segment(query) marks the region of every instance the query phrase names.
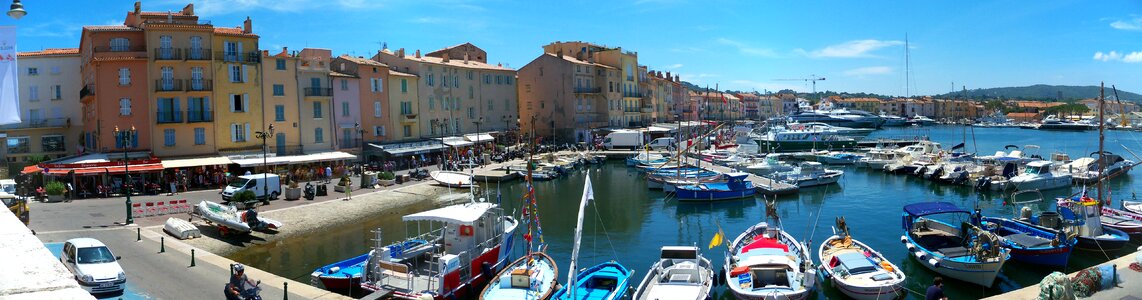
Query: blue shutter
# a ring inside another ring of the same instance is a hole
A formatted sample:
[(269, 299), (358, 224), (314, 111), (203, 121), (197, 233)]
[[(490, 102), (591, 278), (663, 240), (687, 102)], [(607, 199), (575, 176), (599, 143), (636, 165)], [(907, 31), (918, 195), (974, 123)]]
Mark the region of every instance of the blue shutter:
[(183, 115), (180, 109), (180, 102), (179, 98), (174, 98), (172, 99), (173, 103), (173, 106), (174, 122), (182, 122), (182, 115)]
[(132, 141), (131, 147), (134, 148), (138, 148), (138, 136), (137, 131), (132, 133), (131, 141)]
[(118, 134), (116, 134), (114, 135), (115, 143), (115, 147), (116, 149), (120, 149), (123, 148), (122, 141), (122, 135)]

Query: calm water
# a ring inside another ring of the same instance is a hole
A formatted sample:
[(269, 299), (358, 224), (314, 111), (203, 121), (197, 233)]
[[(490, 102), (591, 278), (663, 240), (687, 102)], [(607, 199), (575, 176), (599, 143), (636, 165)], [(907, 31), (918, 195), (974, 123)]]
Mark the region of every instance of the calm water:
[[(705, 249), (720, 224), (730, 240), (763, 218), (764, 205), (761, 198), (701, 204), (681, 203), (667, 198), (659, 191), (648, 190), (640, 174), (615, 160), (607, 164), (591, 168), (590, 174), (597, 200), (588, 206), (579, 265), (585, 267), (614, 258), (637, 272), (631, 286), (637, 284), (656, 258), (658, 248), (664, 245), (698, 245), (718, 269), (722, 266), (724, 248)], [(845, 215), (854, 237), (879, 250), (908, 274), (908, 289), (922, 292), (931, 281), (934, 274), (910, 257), (899, 241), (901, 207), (906, 204), (932, 200), (949, 201), (966, 208), (978, 205), (989, 215), (1009, 215), (1012, 209), (999, 194), (980, 194), (967, 188), (940, 185), (908, 176), (900, 176), (849, 167), (840, 184), (803, 190), (798, 194), (778, 198), (778, 210), (786, 230), (798, 238), (810, 241), (813, 254), (820, 241), (830, 236), (834, 217)], [(384, 227), (387, 240), (397, 239), (404, 230), (398, 216), (429, 208), (411, 207), (352, 225), (278, 243), (253, 247), (230, 258), (288, 277), (307, 282), (309, 273), (316, 267), (366, 252), (373, 228)], [(887, 129), (876, 132), (870, 137), (891, 137), (909, 135), (926, 135), (948, 147), (966, 140), (967, 150), (989, 155), (1007, 145), (1040, 145), (1043, 157), (1056, 151), (1069, 153), (1073, 159), (1097, 150), (1097, 132), (1050, 132), (1019, 129), (971, 128), (940, 126), (917, 129)], [(580, 171), (553, 181), (536, 183), (544, 241), (550, 244), (549, 252), (561, 265), (560, 279), (565, 280), (579, 201), (586, 172)], [(1052, 269), (1009, 262), (993, 287), (987, 288), (946, 280), (945, 289), (953, 299), (978, 298), (1035, 284)], [(1107, 132), (1107, 150), (1133, 158), (1123, 147), (1142, 150), (1142, 140), (1136, 132)], [(517, 212), (523, 187), (520, 182), (498, 185), (493, 183), (487, 188), (494, 193), (498, 188), (507, 210)], [(1129, 199), (1142, 183), (1126, 175), (1109, 182), (1109, 188), (1116, 199)], [(1108, 260), (1103, 254), (1076, 252), (1065, 271), (1070, 272)], [(818, 299), (844, 297), (826, 283), (818, 289)], [(1069, 195), (1071, 191), (1064, 189), (1044, 192), (1046, 198)], [(719, 298), (731, 299), (723, 286), (717, 289)], [(924, 298), (915, 293), (910, 298)]]

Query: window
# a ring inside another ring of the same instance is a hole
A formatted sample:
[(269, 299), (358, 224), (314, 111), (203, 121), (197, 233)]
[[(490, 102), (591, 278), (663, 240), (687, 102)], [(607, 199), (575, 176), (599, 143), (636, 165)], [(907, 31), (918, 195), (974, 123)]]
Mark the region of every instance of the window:
[(427, 78), (426, 79), (426, 84), (429, 86), (433, 86), (434, 84), (434, 74), (428, 74)]
[(512, 84), (513, 76), (511, 75), (506, 75), (505, 78), (505, 83), (506, 85), (510, 85)]
[(286, 61), (283, 59), (275, 59), (276, 69), (277, 70), (286, 70)]
[(179, 106), (179, 102), (177, 98), (159, 98), (157, 102), (157, 123), (177, 123), (182, 122), (182, 115)]
[(192, 36), (189, 38), (190, 44), (190, 50), (188, 54), (189, 58), (197, 60), (197, 59), (201, 59), (205, 58), (205, 54), (202, 49), (202, 36)]
[(280, 84), (275, 84), (271, 87), (273, 87), (273, 96), (284, 96), (284, 85)]
[(401, 82), (401, 92), (403, 93), (407, 93), (407, 79), (403, 79), (402, 77)]
[(497, 85), (502, 84), (502, 76), (500, 75), (496, 75), (495, 78), (495, 82)]
[(470, 85), (468, 91), (469, 99), (474, 99), (474, 88), (471, 86)]
[(22, 153), (30, 153), (29, 144), (29, 137), (7, 137), (7, 151), (9, 154)]
[(173, 55), (172, 46), (172, 37), (164, 35), (165, 36), (160, 36), (160, 47), (158, 55), (160, 59), (171, 59)]
[(127, 116), (131, 115), (131, 100), (128, 98), (121, 98), (119, 102), (120, 110), (120, 115), (123, 116)]
[(428, 103), (428, 109), (429, 111), (433, 111), (435, 106), (435, 98), (434, 100), (432, 96), (429, 96)]
[(410, 125), (403, 125), (403, 133), (404, 137), (411, 137), (412, 133), (412, 129)]
[(313, 129), (315, 130), (314, 135), (315, 143), (324, 143), (323, 128), (318, 127), (318, 128)]
[(509, 104), (510, 99), (504, 99), (503, 104), (504, 109), (511, 110), (512, 105), (511, 107)]
[(484, 77), (484, 83), (487, 84), (491, 84), (491, 75), (485, 74)]
[(39, 99), (38, 90), (38, 86), (29, 86), (29, 96), (28, 94), (29, 101), (38, 101)]
[(230, 112), (247, 112), (248, 106), (248, 98), (247, 94), (230, 94)]
[(468, 71), (467, 72), (467, 79), (469, 80), (473, 80), (474, 78), (474, 72), (470, 70)]
[(471, 119), (474, 119), (475, 117), (475, 108), (473, 107), (469, 107), (468, 113), (468, 117)]
[(206, 140), (205, 135), (205, 128), (194, 128), (194, 135), (195, 145), (204, 145)]
[(228, 41), (224, 41), (224, 61), (237, 61), (239, 52), (241, 52), (241, 45), (238, 43)]
[(346, 101), (341, 103), (342, 109), (342, 116), (345, 117), (350, 116), (350, 106), (349, 102)]
[(34, 67), (30, 67), (26, 70), (28, 70), (28, 75), (31, 76), (37, 76), (38, 74), (38, 68)]
[(282, 122), (280, 121), (285, 121), (285, 110), (284, 112), (285, 106), (283, 105), (275, 105), (274, 107), (275, 121)]
[(452, 77), (453, 83), (453, 87), (459, 88), (459, 78), (457, 75), (453, 75)]
[(164, 146), (171, 147), (175, 146), (176, 140), (175, 133), (175, 129), (164, 129), (163, 133), (164, 139)]
[(371, 87), (373, 92), (383, 92), (383, 80), (379, 78), (372, 78), (371, 81)]
[(61, 85), (52, 85), (50, 91), (52, 95), (51, 101), (52, 100), (58, 100), (62, 99), (62, 93), (61, 89), (62, 89)]
[(322, 111), (322, 107), (321, 102), (313, 102), (313, 118), (317, 119), (321, 119), (323, 116)]
[(119, 71), (119, 85), (123, 86), (128, 85), (131, 83), (130, 70), (127, 68), (121, 68)]
[(383, 126), (374, 126), (374, 136), (384, 136), (385, 134), (385, 127)]
[(342, 91), (348, 90), (348, 83), (347, 79), (340, 79), (340, 87)]
[(245, 74), (244, 70), (245, 66), (242, 65), (232, 64), (228, 66), (229, 70), (228, 75), (229, 73), (229, 78), (231, 83), (237, 83), (246, 82)]
[(487, 104), (487, 110), (490, 111), (494, 111), (494, 101), (489, 100)]
[(374, 105), (374, 117), (378, 118), (382, 117), (382, 106), (380, 101), (375, 101), (373, 107)]
[(411, 115), (412, 113), (412, 103), (408, 101), (404, 101), (400, 103), (400, 106), (401, 114), (406, 115)]
[(188, 122), (195, 122), (212, 121), (212, 114), (210, 108), (210, 101), (208, 97), (188, 97)]
[(231, 134), (232, 142), (247, 142), (247, 135), (249, 132), (249, 123), (241, 124), (243, 123), (231, 123)]
[(41, 137), (42, 148), (44, 152), (62, 152), (66, 151), (65, 142), (64, 136), (60, 135), (46, 135)]
[(112, 38), (110, 41), (110, 45), (111, 51), (119, 52), (126, 51), (130, 48), (130, 41), (126, 38)]

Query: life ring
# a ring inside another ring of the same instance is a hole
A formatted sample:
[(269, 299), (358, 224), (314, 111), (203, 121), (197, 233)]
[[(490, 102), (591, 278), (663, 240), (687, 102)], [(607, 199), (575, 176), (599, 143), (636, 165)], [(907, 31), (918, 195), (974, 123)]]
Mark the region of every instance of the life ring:
[(469, 225), (461, 225), (459, 230), (461, 236), (471, 236), (474, 234), (474, 230), (473, 226)]

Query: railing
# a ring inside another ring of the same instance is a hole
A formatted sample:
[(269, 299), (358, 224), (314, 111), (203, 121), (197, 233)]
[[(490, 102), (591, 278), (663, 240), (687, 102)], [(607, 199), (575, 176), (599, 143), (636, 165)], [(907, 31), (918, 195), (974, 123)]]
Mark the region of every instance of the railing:
[(642, 107), (641, 110), (642, 113), (652, 113), (654, 110), (654, 108), (652, 107)]
[(155, 92), (174, 91), (182, 91), (183, 89), (182, 80), (168, 79), (159, 79), (155, 81)]
[(20, 123), (11, 124), (0, 126), (0, 129), (12, 130), (17, 129), (43, 128), (64, 127), (68, 125), (68, 118), (47, 118), (45, 119), (31, 119), (25, 120)]
[(624, 92), (623, 95), (623, 97), (631, 97), (640, 98), (644, 95), (640, 92)]
[(574, 90), (575, 93), (600, 93), (601, 91), (601, 87), (576, 87)]
[(154, 48), (154, 60), (182, 60), (182, 49), (178, 48)]
[(94, 85), (90, 84), (86, 85), (84, 85), (79, 92), (80, 98), (83, 98), (89, 96), (95, 96), (95, 90)]
[(185, 52), (186, 52), (186, 60), (212, 60), (212, 54), (211, 49), (207, 48), (197, 48), (199, 49), (191, 48), (187, 48)]
[(187, 79), (186, 82), (186, 91), (212, 91), (212, 80), (206, 79)]
[(156, 116), (157, 123), (163, 124), (166, 123), (182, 123), (182, 111), (169, 110), (167, 111), (160, 111), (156, 113), (157, 117)]
[(214, 55), (216, 60), (217, 59), (227, 62), (252, 63), (259, 63), (261, 59), (260, 53), (256, 51), (246, 52), (215, 51)]
[(212, 110), (187, 110), (187, 123), (200, 122), (211, 122), (213, 119)]
[(327, 97), (332, 95), (332, 88), (309, 87), (304, 88), (304, 96), (327, 96)]
[(145, 47), (141, 46), (128, 46), (124, 47), (118, 46), (93, 46), (93, 51), (98, 53), (101, 52), (145, 52)]

